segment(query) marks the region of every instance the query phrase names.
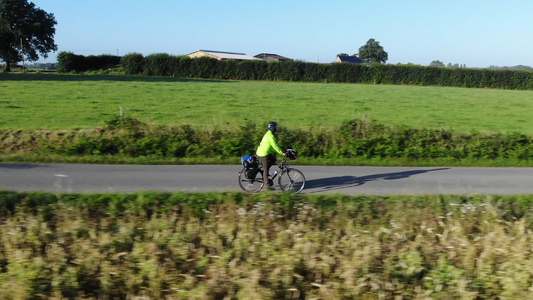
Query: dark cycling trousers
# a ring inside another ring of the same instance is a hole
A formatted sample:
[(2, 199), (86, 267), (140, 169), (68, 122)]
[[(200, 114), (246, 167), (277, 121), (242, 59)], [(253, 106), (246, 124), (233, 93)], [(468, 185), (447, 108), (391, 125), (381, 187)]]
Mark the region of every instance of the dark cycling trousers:
[(265, 188), (267, 186), (270, 186), (269, 181), (269, 168), (276, 162), (276, 158), (273, 154), (269, 154), (266, 156), (260, 156), (258, 157), (260, 160), (263, 166), (263, 176), (265, 184)]

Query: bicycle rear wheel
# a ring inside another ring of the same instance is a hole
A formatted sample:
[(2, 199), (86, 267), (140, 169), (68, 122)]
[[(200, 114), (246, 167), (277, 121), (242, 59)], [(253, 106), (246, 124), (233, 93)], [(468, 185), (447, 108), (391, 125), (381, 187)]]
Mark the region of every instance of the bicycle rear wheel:
[(239, 182), (239, 186), (245, 191), (250, 192), (259, 192), (263, 187), (264, 183), (262, 170), (261, 170), (256, 174), (255, 178), (251, 179), (246, 178), (245, 173), (246, 168), (243, 169), (243, 170), (239, 172), (238, 178)]
[(302, 172), (294, 168), (290, 168), (284, 171), (283, 171), (278, 180), (278, 183), (282, 191), (286, 191), (292, 193), (300, 193), (304, 189), (306, 182), (305, 176)]

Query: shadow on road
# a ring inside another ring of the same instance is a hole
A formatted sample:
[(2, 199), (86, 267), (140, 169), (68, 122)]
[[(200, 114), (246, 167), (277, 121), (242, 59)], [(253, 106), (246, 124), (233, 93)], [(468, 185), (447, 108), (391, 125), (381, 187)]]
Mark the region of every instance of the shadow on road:
[(41, 167), (46, 166), (42, 164), (24, 163), (0, 163), (0, 168), (13, 169), (27, 169)]
[(450, 168), (437, 168), (438, 169), (404, 171), (400, 172), (379, 174), (363, 176), (360, 177), (347, 175), (318, 179), (311, 180), (307, 181), (306, 185), (306, 189), (319, 189), (316, 191), (311, 191), (311, 193), (325, 191), (337, 190), (359, 186), (371, 181), (382, 180), (396, 180), (410, 177), (411, 176), (417, 175), (429, 172), (445, 170)]

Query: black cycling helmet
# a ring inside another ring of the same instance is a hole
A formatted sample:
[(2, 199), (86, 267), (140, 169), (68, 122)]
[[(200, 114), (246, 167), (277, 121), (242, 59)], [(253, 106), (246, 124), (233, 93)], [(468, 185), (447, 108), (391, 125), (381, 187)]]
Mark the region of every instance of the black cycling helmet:
[(268, 129), (274, 133), (275, 133), (277, 125), (277, 123), (273, 121), (269, 122), (267, 125)]

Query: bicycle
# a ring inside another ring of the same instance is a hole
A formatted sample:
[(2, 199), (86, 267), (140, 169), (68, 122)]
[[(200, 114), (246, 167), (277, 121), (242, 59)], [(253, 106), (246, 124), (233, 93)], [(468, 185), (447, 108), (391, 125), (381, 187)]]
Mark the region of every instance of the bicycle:
[[(276, 170), (269, 176), (271, 181), (279, 175), (278, 184), (281, 190), (294, 194), (299, 193), (304, 189), (306, 182), (305, 176), (300, 170), (293, 168), (287, 163), (287, 159), (292, 160), (297, 159), (297, 151), (293, 149), (287, 149), (287, 156), (284, 157), (281, 163), (277, 164), (280, 171)], [(262, 165), (259, 165), (256, 156), (245, 156), (243, 159), (243, 164), (244, 168), (239, 172), (238, 177), (240, 187), (245, 191), (250, 192), (259, 192), (264, 187), (263, 170)], [(255, 166), (251, 167), (247, 167), (245, 163), (245, 158), (255, 158)]]

